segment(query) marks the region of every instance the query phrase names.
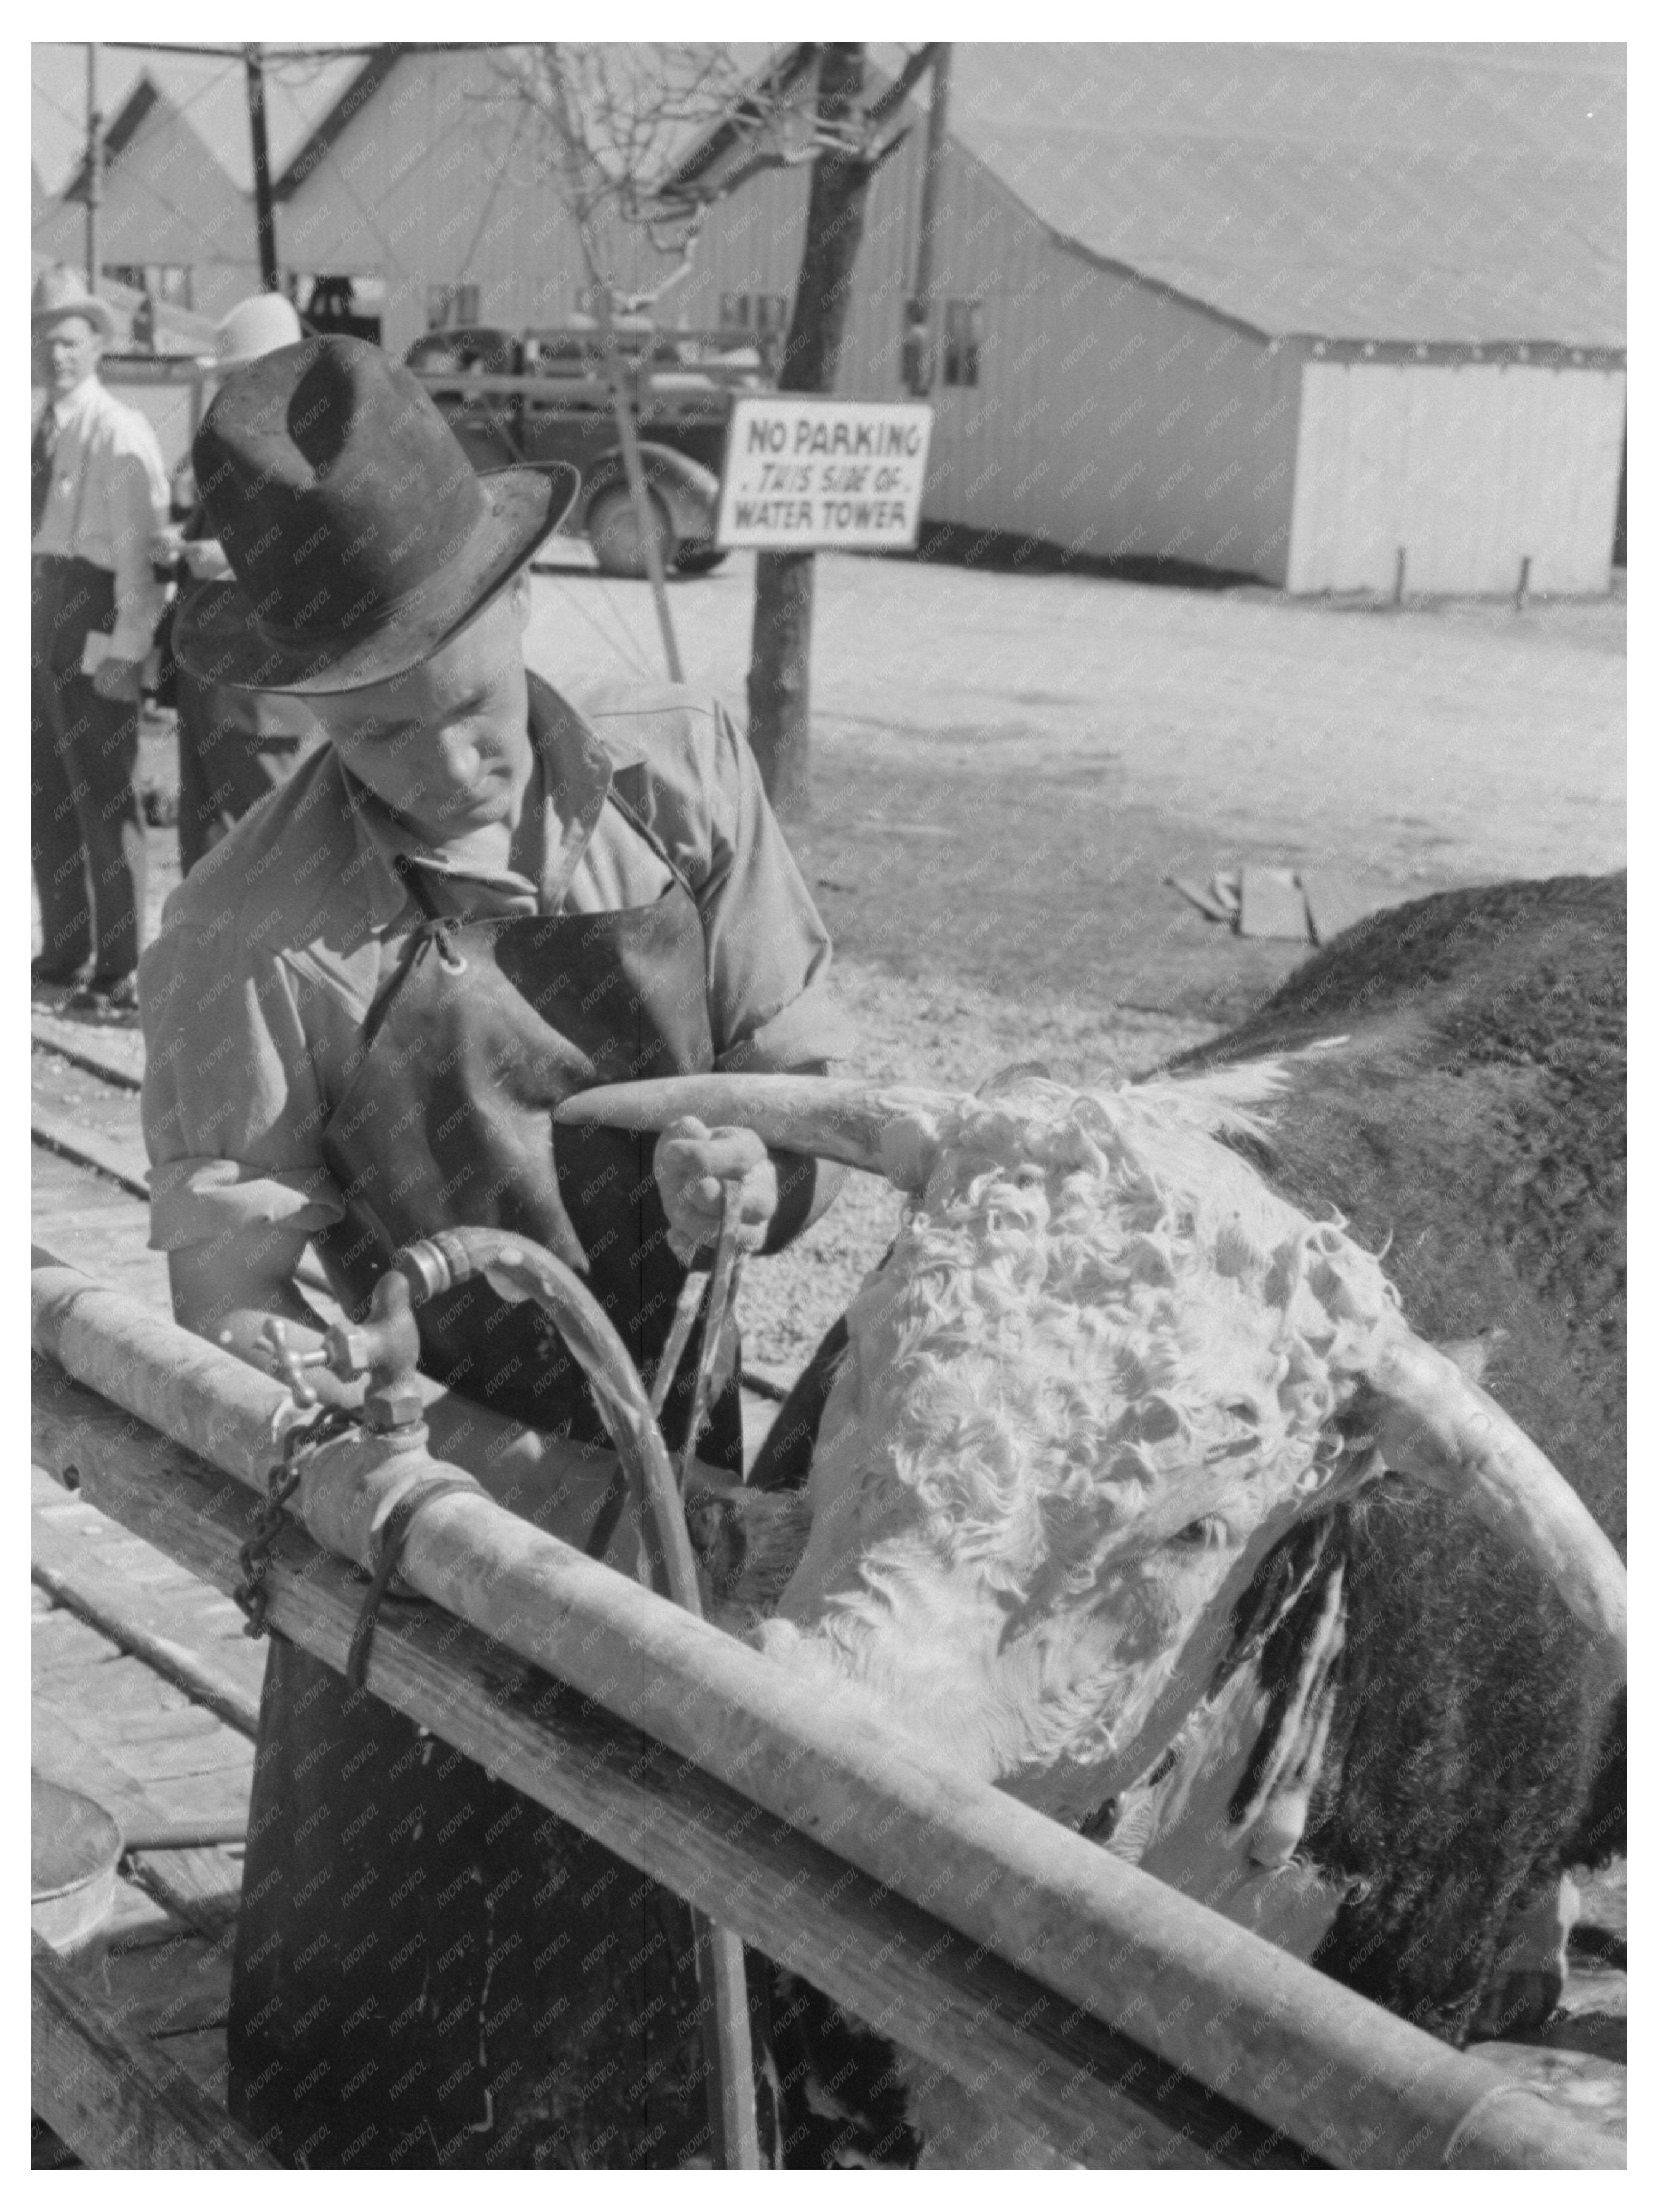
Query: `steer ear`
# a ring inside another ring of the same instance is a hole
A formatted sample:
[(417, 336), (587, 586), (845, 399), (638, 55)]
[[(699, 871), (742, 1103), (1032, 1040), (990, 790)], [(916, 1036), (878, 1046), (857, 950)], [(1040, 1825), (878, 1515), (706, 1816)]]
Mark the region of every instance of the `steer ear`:
[(1553, 1581), (1565, 1603), (1585, 1626), (1626, 1657), (1626, 1577), (1617, 1552), (1557, 1468), (1509, 1416), (1448, 1353), (1402, 1328), (1389, 1334), (1368, 1358), (1363, 1378), (1366, 1394), (1356, 1407), (1388, 1466), (1462, 1499)]
[(574, 1095), (557, 1107), (553, 1119), (561, 1125), (598, 1123), (642, 1132), (662, 1129), (683, 1115), (695, 1115), (711, 1127), (731, 1125), (750, 1128), (772, 1148), (834, 1160), (877, 1174), (912, 1193), (924, 1188), (938, 1154), (940, 1127), (965, 1102), (956, 1095), (905, 1086), (876, 1087), (852, 1081), (786, 1075), (745, 1074), (676, 1077), (624, 1085), (601, 1085)]

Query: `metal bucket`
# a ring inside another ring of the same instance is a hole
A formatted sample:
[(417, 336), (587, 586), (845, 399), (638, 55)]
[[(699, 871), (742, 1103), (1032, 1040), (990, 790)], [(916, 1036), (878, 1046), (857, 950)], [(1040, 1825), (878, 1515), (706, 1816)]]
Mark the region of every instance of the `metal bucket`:
[(123, 1839), (116, 1820), (95, 1801), (35, 1774), (32, 1776), (32, 1928), (60, 1954), (83, 1958), (96, 1952), (101, 1929), (112, 1909)]

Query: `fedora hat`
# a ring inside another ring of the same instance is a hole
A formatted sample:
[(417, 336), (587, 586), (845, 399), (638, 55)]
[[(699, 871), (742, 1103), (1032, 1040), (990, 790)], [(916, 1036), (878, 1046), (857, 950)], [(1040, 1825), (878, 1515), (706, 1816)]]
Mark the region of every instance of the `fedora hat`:
[(564, 464), (515, 466), (480, 477), (419, 381), (378, 347), (352, 337), (319, 337), (262, 355), (227, 381), (203, 419), (191, 447), (198, 492), (237, 580), (190, 594), (175, 625), (178, 660), (197, 679), (240, 688), (321, 695), (359, 690), (399, 675), (428, 659), (495, 598), (568, 512), (580, 483), (577, 470)]
[(32, 331), (37, 333), (63, 320), (76, 317), (85, 320), (106, 339), (116, 335), (118, 326), (116, 316), (105, 301), (88, 291), (81, 274), (63, 264), (52, 264), (41, 271), (32, 289)]
[(290, 301), (280, 293), (261, 292), (239, 302), (216, 326), (215, 352), (197, 357), (197, 367), (225, 374), (280, 348), (299, 343), (305, 335), (300, 317)]

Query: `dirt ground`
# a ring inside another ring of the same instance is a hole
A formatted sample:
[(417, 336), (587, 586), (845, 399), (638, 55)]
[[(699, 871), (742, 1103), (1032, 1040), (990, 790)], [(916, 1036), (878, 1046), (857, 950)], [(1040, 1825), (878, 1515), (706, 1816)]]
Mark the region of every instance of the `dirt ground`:
[[(789, 834), (833, 936), (840, 991), (862, 1032), (861, 1071), (973, 1085), (1008, 1061), (1039, 1057), (1071, 1080), (1139, 1071), (1244, 1012), (1296, 964), (1301, 948), (1242, 939), (1206, 921), (1163, 882), (1247, 861), (1318, 869), (1361, 906), (1389, 904), (1459, 883), (1612, 867), (1624, 861), (1624, 602), (1376, 605), (1291, 601), (1261, 588), (1184, 589), (1081, 575), (826, 556), (817, 563), (812, 813)], [(583, 549), (561, 545), (536, 581), (527, 655), (556, 684), (661, 678), (662, 658), (648, 588), (600, 577)], [(796, 1252), (750, 1271), (749, 1339), (762, 1362), (793, 1368), (882, 1248), (895, 1214), (889, 1195), (856, 1178), (846, 1200)], [(736, 554), (713, 576), (673, 582), (669, 597), (689, 681), (714, 687), (743, 717), (752, 605), (752, 556)], [(178, 877), (171, 833), (154, 833), (154, 908)], [(146, 739), (146, 772), (165, 785), (176, 773), (161, 732)]]

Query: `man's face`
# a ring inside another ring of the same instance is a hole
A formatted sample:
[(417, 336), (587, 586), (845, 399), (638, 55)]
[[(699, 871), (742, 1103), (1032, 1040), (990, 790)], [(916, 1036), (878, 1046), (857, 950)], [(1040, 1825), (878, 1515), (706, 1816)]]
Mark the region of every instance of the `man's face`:
[(49, 325), (34, 336), (33, 349), (37, 378), (54, 399), (72, 392), (96, 368), (101, 349), (99, 335), (89, 320), (81, 316), (68, 316)]
[(452, 842), (496, 823), (514, 823), (533, 766), (521, 634), (530, 611), (528, 580), (520, 574), (511, 587), (432, 658), (399, 678), (368, 688), (314, 700), (313, 708), (347, 769), (434, 847)]

